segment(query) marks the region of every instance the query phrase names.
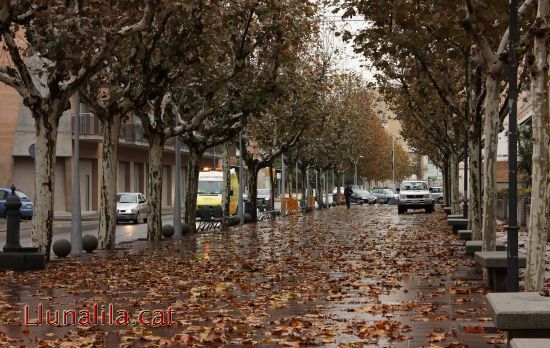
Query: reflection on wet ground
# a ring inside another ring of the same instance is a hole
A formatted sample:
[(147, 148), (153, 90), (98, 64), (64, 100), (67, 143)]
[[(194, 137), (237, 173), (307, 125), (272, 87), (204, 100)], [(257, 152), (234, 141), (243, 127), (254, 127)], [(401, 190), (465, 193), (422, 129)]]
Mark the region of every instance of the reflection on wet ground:
[[(0, 345), (56, 346), (156, 346), (163, 345), (184, 346), (261, 344), (265, 346), (318, 345), (416, 347), (422, 346), (483, 347), (502, 340), (503, 335), (495, 332), (486, 309), (481, 278), (473, 269), (473, 261), (463, 255), (463, 243), (452, 236), (442, 213), (397, 215), (395, 206), (355, 206), (349, 211), (340, 207), (304, 216), (290, 217), (284, 220), (186, 236), (180, 241), (165, 241), (158, 243), (134, 242), (114, 251), (85, 255), (79, 259), (57, 260), (49, 264), (46, 271), (21, 274), (0, 271)], [(29, 305), (30, 319), (37, 320), (39, 304), (45, 310), (90, 310), (95, 304), (107, 310), (110, 303), (117, 310), (126, 310), (130, 315), (129, 325), (61, 326), (23, 326), (25, 304)], [(139, 314), (146, 310), (166, 310), (170, 308), (175, 311), (174, 324), (155, 327), (139, 324)]]

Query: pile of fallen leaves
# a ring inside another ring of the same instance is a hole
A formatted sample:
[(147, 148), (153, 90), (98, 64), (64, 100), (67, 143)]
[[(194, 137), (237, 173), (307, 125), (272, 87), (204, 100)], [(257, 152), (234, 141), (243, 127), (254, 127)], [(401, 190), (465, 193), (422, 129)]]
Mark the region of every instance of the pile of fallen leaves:
[[(193, 346), (237, 344), (278, 344), (283, 346), (388, 344), (417, 339), (427, 345), (440, 342), (459, 347), (460, 341), (451, 331), (437, 332), (430, 336), (415, 337), (414, 322), (458, 321), (448, 314), (448, 308), (436, 300), (444, 296), (466, 297), (486, 291), (465, 282), (451, 282), (450, 277), (458, 267), (471, 267), (471, 260), (459, 256), (460, 243), (448, 232), (441, 214), (407, 214), (399, 217), (392, 206), (362, 206), (348, 210), (339, 208), (291, 219), (187, 236), (181, 241), (165, 241), (159, 244), (135, 242), (130, 249), (50, 263), (45, 271), (21, 273), (0, 272), (0, 281), (4, 286), (0, 293), (0, 344), (9, 340), (27, 345), (56, 346)], [(93, 304), (111, 305), (130, 312), (130, 326), (62, 327), (23, 326), (21, 311), (26, 302), (35, 316), (38, 302), (48, 309), (89, 310)], [(155, 327), (139, 325), (138, 317), (141, 310), (165, 310), (169, 308), (175, 311), (174, 324)], [(454, 314), (486, 317), (485, 308), (476, 306)], [(411, 283), (426, 283), (426, 290), (421, 292)]]

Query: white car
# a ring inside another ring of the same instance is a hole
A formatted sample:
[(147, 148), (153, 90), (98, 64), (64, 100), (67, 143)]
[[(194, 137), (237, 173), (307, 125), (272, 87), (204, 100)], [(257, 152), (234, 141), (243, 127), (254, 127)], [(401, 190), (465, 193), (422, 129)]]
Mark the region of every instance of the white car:
[(149, 207), (146, 199), (144, 195), (140, 193), (120, 192), (122, 193), (117, 193), (116, 199), (117, 203), (117, 219), (116, 217), (117, 222), (122, 221), (133, 221), (138, 224), (143, 222), (144, 223), (146, 222), (149, 214)]
[(408, 209), (425, 209), (426, 213), (432, 213), (434, 210), (434, 202), (431, 196), (430, 190), (426, 181), (404, 181), (397, 190), (399, 194), (398, 205), (398, 214), (406, 213)]
[(432, 198), (436, 203), (441, 204), (443, 203), (443, 195), (444, 195), (442, 187), (432, 187), (431, 194)]

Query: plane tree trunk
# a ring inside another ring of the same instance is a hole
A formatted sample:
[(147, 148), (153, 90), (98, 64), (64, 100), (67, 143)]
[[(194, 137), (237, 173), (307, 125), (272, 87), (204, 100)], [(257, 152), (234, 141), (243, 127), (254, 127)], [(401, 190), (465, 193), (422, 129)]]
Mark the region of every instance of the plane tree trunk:
[(120, 114), (115, 114), (108, 118), (99, 117), (102, 122), (102, 158), (101, 162), (100, 195), (101, 195), (99, 212), (100, 216), (98, 236), (101, 249), (112, 249), (115, 247), (116, 223), (116, 202), (118, 159), (118, 143), (121, 124), (123, 116)]
[(474, 124), (470, 126), (468, 141), (469, 153), (469, 212), (470, 228), (472, 231), (472, 240), (481, 240), (482, 235), (481, 230), (481, 195), (479, 171), (481, 163), (481, 160), (479, 156), (479, 134), (477, 130), (477, 126), (482, 127)]
[(324, 178), (324, 171), (321, 169), (319, 169), (319, 177), (317, 190), (318, 196), (318, 202), (319, 208), (320, 210), (323, 206), (324, 202), (323, 190)]
[(230, 207), (231, 188), (230, 181), (230, 160), (229, 147), (229, 143), (222, 144), (222, 163), (223, 181), (222, 202), (222, 206), (225, 218), (231, 216)]
[[(533, 94), (533, 111), (532, 122), (533, 134), (532, 177), (531, 209), (529, 223), (529, 231), (527, 255), (527, 264), (525, 282), (526, 291), (541, 291), (544, 286), (545, 256), (548, 239), (546, 228), (548, 216), (547, 214), (550, 197), (550, 185), (548, 185), (550, 177), (550, 155), (549, 148), (550, 136), (549, 95), (548, 84), (549, 80), (548, 67), (547, 35), (535, 30), (534, 49), (534, 63), (531, 70), (531, 90)], [(549, 14), (550, 0), (540, 0), (538, 4), (537, 19), (534, 24), (543, 28), (547, 27), (547, 18)]]
[(500, 98), (499, 83), (500, 79), (488, 73), (486, 84), (485, 113), (484, 136), (484, 173), (483, 212), (482, 225), (483, 251), (494, 251), (496, 247), (496, 222), (495, 211), (496, 189), (496, 168), (499, 122), (499, 104)]
[(50, 110), (49, 112), (43, 111), (40, 113), (34, 111), (36, 137), (35, 154), (35, 203), (32, 223), (33, 227), (31, 235), (33, 246), (38, 247), (40, 251), (44, 253), (46, 260), (50, 260), (50, 252), (52, 241), (54, 210), (55, 163), (56, 159), (56, 144), (58, 129), (58, 110)]
[(250, 200), (252, 206), (251, 213), (253, 222), (257, 222), (257, 185), (258, 181), (257, 178), (259, 170), (258, 165), (250, 165), (248, 162), (247, 165), (249, 174), (246, 179), (247, 179), (248, 192)]
[(194, 232), (196, 231), (196, 216), (197, 202), (198, 186), (200, 167), (200, 160), (204, 152), (203, 147), (193, 146), (189, 146), (189, 153), (186, 186), (186, 190), (187, 194), (185, 200), (184, 219), (185, 223), (189, 224)]
[(148, 196), (149, 213), (147, 223), (148, 232), (147, 239), (151, 241), (157, 241), (161, 239), (161, 232), (162, 198), (162, 165), (164, 142), (165, 142), (164, 135), (157, 132), (150, 132), (148, 135), (150, 149), (149, 150), (149, 171)]
[(460, 214), (460, 210), (459, 187), (460, 184), (459, 179), (459, 161), (458, 156), (455, 152), (451, 154), (450, 164), (451, 172), (450, 170), (451, 188), (451, 194), (450, 192), (451, 200), (451, 208), (452, 214)]

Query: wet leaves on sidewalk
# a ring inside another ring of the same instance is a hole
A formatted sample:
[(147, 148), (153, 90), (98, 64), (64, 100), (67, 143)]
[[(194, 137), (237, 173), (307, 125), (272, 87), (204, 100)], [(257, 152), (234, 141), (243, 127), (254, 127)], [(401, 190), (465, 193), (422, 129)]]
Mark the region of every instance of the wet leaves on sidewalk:
[[(0, 344), (13, 340), (18, 344), (120, 346), (206, 346), (272, 344), (281, 346), (332, 345), (347, 347), (374, 345), (465, 347), (462, 335), (475, 335), (482, 344), (487, 344), (484, 328), (475, 323), (487, 321), (488, 315), (481, 299), (486, 290), (476, 282), (450, 278), (459, 267), (471, 268), (471, 261), (460, 254), (461, 245), (445, 226), (442, 214), (397, 214), (393, 206), (361, 206), (347, 210), (339, 208), (278, 222), (271, 222), (189, 236), (180, 241), (166, 241), (158, 244), (134, 243), (129, 250), (121, 250), (50, 263), (45, 271), (24, 273), (0, 272)], [(128, 312), (130, 321), (128, 326), (94, 325), (84, 331), (72, 325), (30, 326), (28, 332), (22, 333), (23, 303), (30, 304), (31, 319), (36, 320), (39, 303), (49, 310), (90, 311), (94, 303), (106, 310), (109, 305)], [(151, 325), (154, 311), (162, 312), (164, 321), (158, 325)], [(456, 330), (458, 321), (472, 321), (462, 331)], [(175, 311), (172, 321), (166, 322), (167, 309)], [(145, 323), (139, 315), (148, 310)], [(56, 333), (50, 338), (45, 332)]]

